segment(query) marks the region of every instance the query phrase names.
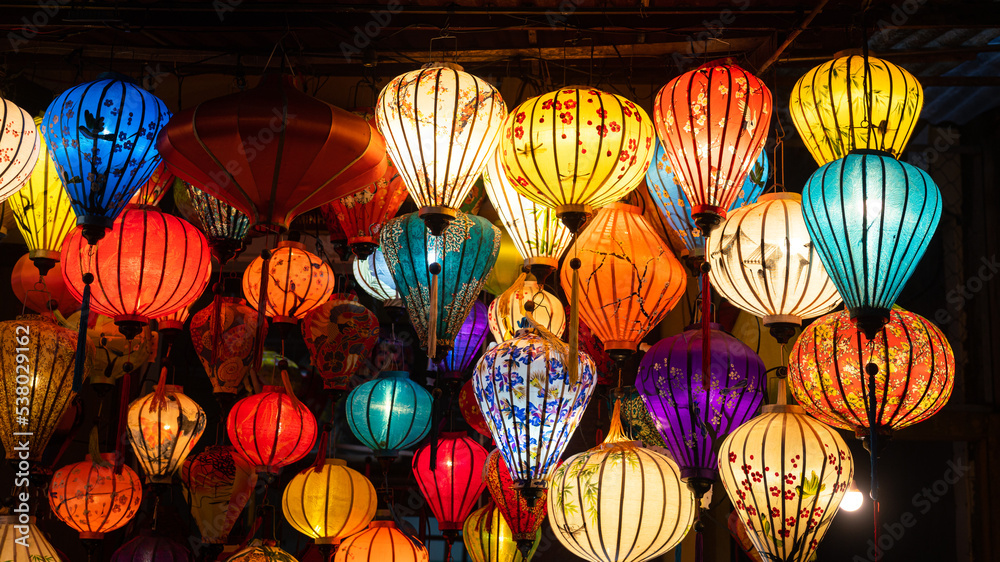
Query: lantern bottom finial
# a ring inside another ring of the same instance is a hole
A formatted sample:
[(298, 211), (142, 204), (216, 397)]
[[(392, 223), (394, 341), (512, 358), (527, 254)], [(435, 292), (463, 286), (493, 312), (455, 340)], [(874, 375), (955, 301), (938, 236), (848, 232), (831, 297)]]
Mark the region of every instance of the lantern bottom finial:
[(521, 555), (522, 560), (526, 561), (530, 559), (531, 551), (534, 545), (534, 539), (518, 539), (516, 542), (517, 548)]
[(525, 502), (528, 508), (533, 508), (540, 497), (547, 488), (547, 480), (543, 479), (515, 479), (513, 482), (513, 488), (519, 491)]
[(77, 225), (82, 227), (82, 237), (87, 240), (90, 245), (96, 245), (98, 241), (104, 238), (107, 232), (113, 227), (114, 221), (111, 219), (102, 215), (85, 215), (77, 218)]
[(725, 217), (725, 210), (717, 207), (708, 207), (704, 212), (692, 212), (692, 217), (696, 225), (700, 230), (703, 237), (708, 237), (714, 228), (720, 224)]
[(60, 260), (61, 254), (58, 252), (42, 249), (37, 249), (29, 252), (29, 258), (33, 263), (41, 276), (45, 276)]
[(580, 233), (587, 222), (593, 214), (593, 209), (590, 205), (572, 204), (560, 205), (555, 208), (556, 214), (571, 233), (575, 235)]
[(768, 327), (770, 333), (778, 343), (783, 345), (788, 343), (795, 334), (797, 327), (801, 325), (789, 322), (775, 322), (769, 324), (765, 323)]
[(543, 285), (550, 274), (554, 272), (558, 267), (558, 260), (554, 258), (543, 256), (535, 256), (525, 260), (524, 265), (527, 269), (535, 278), (540, 285)]
[(140, 334), (147, 323), (147, 321), (140, 317), (128, 315), (130, 316), (115, 317), (115, 323), (118, 327), (121, 334), (125, 336), (127, 340), (131, 340)]
[(873, 341), (888, 322), (890, 317), (888, 309), (873, 307), (856, 307), (850, 309), (850, 317), (856, 324), (869, 341)]
[(440, 236), (457, 215), (457, 209), (443, 206), (428, 206), (419, 208), (418, 216), (424, 221), (424, 223), (433, 236)]
[(712, 489), (714, 483), (713, 479), (698, 477), (692, 477), (685, 480), (687, 484), (692, 491), (698, 501), (696, 503), (700, 504), (700, 500)]

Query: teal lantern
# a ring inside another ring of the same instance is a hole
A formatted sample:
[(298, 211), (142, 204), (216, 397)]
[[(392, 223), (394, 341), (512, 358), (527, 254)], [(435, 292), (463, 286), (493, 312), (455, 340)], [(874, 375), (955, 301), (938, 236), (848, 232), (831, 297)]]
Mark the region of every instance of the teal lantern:
[(424, 387), (411, 380), (406, 371), (384, 371), (376, 378), (358, 386), (348, 394), (346, 406), (347, 421), (354, 435), (364, 444), (374, 451), (377, 458), (394, 458), (400, 449), (411, 447), (423, 439), (430, 430), (433, 397)]
[(939, 223), (942, 207), (940, 191), (928, 174), (916, 167), (897, 160), (888, 153), (866, 149), (853, 151), (845, 157), (822, 166), (809, 178), (803, 191), (803, 215), (808, 231), (823, 264), (860, 329), (871, 340), (889, 319), (890, 310), (925, 251)]
[(417, 334), (426, 344), (429, 357), (440, 359), (454, 347), (455, 338), (472, 307), (497, 259), (501, 238), (500, 230), (481, 217), (460, 213), (449, 223), (440, 236), (435, 236), (430, 233), (416, 212), (392, 219), (383, 227), (380, 244), (400, 296), (404, 303)]

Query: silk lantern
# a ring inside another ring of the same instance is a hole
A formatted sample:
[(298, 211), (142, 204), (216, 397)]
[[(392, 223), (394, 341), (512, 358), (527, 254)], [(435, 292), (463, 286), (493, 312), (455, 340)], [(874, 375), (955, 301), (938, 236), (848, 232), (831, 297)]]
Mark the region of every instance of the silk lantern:
[(299, 562), (296, 558), (279, 547), (276, 541), (270, 540), (265, 541), (254, 541), (248, 546), (240, 550), (227, 559), (226, 562)]
[(172, 116), (162, 101), (121, 75), (108, 73), (99, 76), (97, 80), (73, 86), (56, 97), (48, 106), (41, 125), (51, 156), (77, 216), (77, 224), (83, 227), (82, 237), (91, 245), (96, 244), (112, 226), (134, 194), (148, 179), (160, 162), (160, 156), (155, 146), (155, 138)]
[(484, 436), (492, 439), (490, 428), (486, 422), (475, 396), (472, 379), (470, 377), (463, 385), (459, 393), (459, 406), (460, 412), (464, 419), (471, 429)]
[(95, 463), (88, 454), (84, 461), (62, 467), (53, 474), (48, 493), (49, 504), (53, 512), (59, 519), (78, 532), (81, 539), (94, 540), (103, 538), (105, 534), (126, 525), (137, 514), (142, 498), (142, 487), (139, 478), (133, 470), (126, 465), (121, 466), (121, 473), (116, 473), (114, 454), (105, 453), (100, 455), (106, 466)]
[(531, 559), (538, 547), (541, 537), (541, 531), (537, 529), (532, 538), (528, 540), (526, 550), (519, 549), (517, 544), (513, 539), (513, 533), (497, 507), (491, 502), (472, 513), (466, 520), (463, 527), (463, 540), (467, 553), (473, 562), (527, 562)]
[(840, 159), (825, 165), (811, 175), (803, 190), (803, 214), (808, 231), (822, 262), (849, 310), (870, 340), (888, 320), (890, 309), (922, 257), (937, 227), (942, 211), (942, 199), (939, 189), (929, 175), (919, 168), (896, 160), (887, 153), (868, 150), (857, 150)]
[(15, 264), (11, 276), (11, 287), (15, 295), (25, 306), (47, 317), (53, 317), (56, 310), (63, 316), (69, 316), (80, 307), (80, 303), (74, 298), (67, 288), (63, 279), (61, 267), (57, 261), (45, 274), (40, 275), (38, 269), (32, 263), (28, 254), (23, 254)]
[(335, 555), (334, 562), (429, 562), (428, 551), (419, 540), (400, 531), (392, 521), (379, 519), (371, 522), (366, 530), (356, 534), (342, 541)]
[(325, 459), (323, 466), (311, 466), (294, 476), (285, 488), (282, 497), (282, 511), (287, 521), (297, 530), (319, 544), (337, 544), (342, 540), (367, 528), (375, 514), (377, 502), (376, 491), (370, 481), (361, 474), (346, 466), (346, 461), (339, 459)]
[(255, 88), (208, 100), (177, 114), (164, 129), (157, 142), (157, 148), (170, 169), (178, 176), (247, 215), (252, 225), (262, 230), (286, 230), (297, 215), (359, 190), (381, 177), (386, 169), (385, 144), (365, 119), (300, 92), (289, 76), (271, 74), (263, 77)]
[(205, 234), (213, 255), (221, 264), (225, 264), (242, 252), (246, 245), (246, 239), (250, 226), (250, 219), (246, 214), (221, 200), (187, 182), (182, 181), (175, 183), (174, 196), (175, 204), (183, 216)]
[(465, 432), (442, 432), (436, 443), (428, 443), (415, 451), (412, 462), (413, 473), (424, 497), (448, 543), (448, 551), (456, 535), (480, 498), (485, 487), (482, 475), (482, 469), (488, 453), (479, 443), (467, 436)]
[(495, 449), (488, 455), (483, 472), (483, 478), (495, 503), (498, 515), (502, 517), (508, 530), (506, 540), (513, 541), (524, 560), (530, 560), (532, 552), (537, 547), (541, 525), (545, 518), (546, 510), (547, 491), (543, 491), (533, 505), (529, 506), (520, 491), (514, 488), (513, 480), (499, 450)]
[(243, 381), (251, 369), (254, 334), (257, 313), (241, 298), (233, 297), (220, 297), (218, 317), (212, 304), (194, 314), (190, 323), (191, 338), (196, 353), (212, 383), (213, 392), (217, 394), (221, 393), (236, 394), (242, 387)]
[(410, 194), (420, 208), (419, 217), (424, 220), (434, 236), (440, 236), (450, 222), (458, 217), (458, 209), (472, 188), (488, 159), (495, 152), (507, 110), (498, 90), (486, 81), (465, 72), (460, 65), (446, 63), (430, 63), (419, 69), (398, 76), (385, 86), (379, 95), (376, 107), (376, 123), (385, 140), (387, 150)]
[(3, 107), (0, 113), (0, 169), (0, 201), (4, 201), (21, 189), (29, 179), (40, 155), (40, 147), (41, 137), (29, 113), (7, 99), (0, 98), (0, 103)]
[(641, 107), (623, 97), (588, 87), (566, 87), (525, 101), (510, 113), (504, 128), (504, 138), (500, 149), (503, 166), (512, 185), (520, 194), (539, 204), (553, 209), (571, 233), (577, 233), (594, 210), (620, 199), (638, 185), (650, 162), (655, 138), (652, 121)]
[(325, 215), (333, 215), (334, 220), (339, 222), (353, 253), (361, 260), (367, 259), (378, 245), (378, 237), (384, 223), (394, 216), (407, 198), (407, 189), (391, 160), (383, 176), (357, 193), (337, 199), (321, 208)]
[[(333, 292), (334, 284), (334, 274), (332, 268), (317, 256), (307, 251), (301, 242), (287, 240), (278, 243), (278, 247), (271, 254), (267, 261), (260, 255), (252, 261), (243, 273), (243, 290), (249, 304), (255, 308), (261, 299), (261, 291), (265, 291), (265, 315), (278, 323), (295, 324), (310, 311), (327, 301)], [(261, 270), (266, 266), (268, 270), (267, 276), (270, 281), (265, 288), (261, 286), (262, 275)]]
[(194, 560), (189, 550), (179, 543), (162, 536), (157, 536), (144, 531), (140, 536), (128, 541), (116, 550), (111, 558), (111, 562), (193, 562)]
[(193, 400), (184, 394), (181, 385), (165, 385), (161, 388), (130, 403), (127, 414), (128, 432), (130, 444), (146, 475), (148, 481), (155, 484), (169, 484), (200, 438), (206, 427), (207, 417), (201, 407)]
[(339, 293), (331, 296), (330, 300), (309, 312), (302, 322), (302, 333), (314, 365), (319, 371), (323, 379), (324, 388), (344, 390), (348, 387), (349, 379), (361, 362), (369, 357), (378, 340), (379, 324), (376, 316), (359, 302), (356, 295)]
[(403, 308), (402, 303), (389, 267), (381, 250), (377, 248), (367, 260), (352, 260), (352, 269), (355, 281), (367, 294), (379, 301), (387, 308)]
[(660, 340), (647, 351), (640, 364), (635, 385), (643, 399), (672, 457), (680, 466), (681, 476), (700, 498), (709, 491), (717, 473), (716, 455), (719, 439), (753, 417), (763, 400), (766, 379), (764, 363), (745, 343), (722, 331), (718, 324), (712, 324), (710, 334), (712, 344), (709, 383), (703, 385), (703, 332), (700, 326), (691, 327), (680, 334)]
[(212, 445), (185, 460), (180, 472), (184, 495), (202, 538), (207, 544), (223, 544), (253, 492), (257, 481), (257, 474), (252, 464), (229, 445)]
[(789, 193), (775, 193), (761, 196), (757, 202), (737, 209), (711, 234), (708, 243), (711, 284), (733, 305), (763, 319), (763, 323), (780, 344), (787, 343), (804, 319), (820, 316), (837, 307), (841, 301), (836, 287), (830, 279), (816, 253), (802, 216), (801, 195)]
[(852, 478), (853, 462), (850, 451), (838, 433), (806, 415), (801, 407), (779, 404), (764, 406), (763, 413), (738, 428), (722, 442), (718, 456), (719, 472), (724, 487), (757, 550), (765, 560), (804, 562), (812, 559), (819, 542), (826, 533)]
[(566, 327), (566, 318), (563, 306), (557, 297), (542, 288), (533, 277), (514, 284), (497, 298), (492, 301), (488, 309), (489, 327), (497, 343), (512, 338), (522, 322), (527, 322), (524, 312), (528, 311), (537, 323), (558, 337), (562, 337)]
[(658, 136), (691, 206), (692, 217), (702, 234), (708, 234), (717, 223), (723, 219), (742, 188), (747, 175), (753, 167), (767, 139), (773, 107), (770, 90), (757, 77), (738, 66), (710, 62), (698, 68), (684, 73), (667, 83), (658, 93), (654, 101), (654, 116)]
[(918, 80), (906, 70), (888, 61), (870, 56), (849, 55), (836, 58), (811, 69), (797, 81), (790, 96), (789, 111), (794, 125), (807, 148), (820, 166), (842, 158), (854, 149), (871, 149), (889, 152), (895, 159), (901, 155), (916, 125), (923, 103), (923, 90)]
[(497, 221), (493, 224), (500, 230), (500, 246), (495, 265), (489, 273), (482, 290), (496, 296), (500, 295), (514, 284), (523, 271), (523, 260), (512, 237), (501, 227), (502, 221)]
[(364, 445), (372, 449), (377, 457), (395, 457), (400, 449), (408, 448), (422, 440), (430, 430), (431, 418), (432, 396), (427, 390), (409, 378), (409, 374), (404, 371), (383, 371), (377, 378), (355, 387), (347, 397), (346, 416), (352, 432)]
[(157, 206), (161, 202), (168, 192), (172, 190), (176, 179), (175, 175), (167, 169), (166, 164), (161, 160), (147, 180), (136, 192), (131, 199), (130, 203), (138, 205)]
[(238, 401), (230, 411), (227, 420), (228, 437), (239, 453), (252, 463), (258, 472), (274, 473), (280, 468), (293, 463), (304, 457), (313, 447), (317, 434), (317, 422), (312, 412), (281, 386), (264, 386), (263, 391)]
[(36, 525), (36, 517), (28, 517), (26, 525), (21, 522), (18, 515), (0, 515), (0, 558), (6, 562), (64, 562), (62, 557), (47, 539), (45, 535)]
[(463, 379), (482, 351), (488, 331), (488, 307), (477, 299), (473, 304), (468, 315), (456, 334), (453, 349), (448, 352), (443, 361), (445, 376), (454, 379)]

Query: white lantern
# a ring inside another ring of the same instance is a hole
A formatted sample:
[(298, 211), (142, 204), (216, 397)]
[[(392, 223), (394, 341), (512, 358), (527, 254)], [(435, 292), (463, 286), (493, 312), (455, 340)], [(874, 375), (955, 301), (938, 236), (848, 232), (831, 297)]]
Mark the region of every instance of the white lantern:
[(173, 475), (181, 466), (201, 436), (206, 426), (206, 414), (195, 401), (183, 394), (181, 386), (167, 385), (160, 397), (154, 392), (139, 398), (129, 405), (128, 416), (129, 440), (149, 482), (158, 483), (169, 483)]
[[(62, 562), (62, 559), (40, 530), (35, 524), (35, 517), (28, 518), (28, 525), (20, 525), (17, 515), (0, 515), (0, 560), (7, 562)], [(24, 545), (15, 541), (21, 537), (25, 538)], [(21, 531), (26, 530), (26, 535)]]
[(496, 341), (501, 342), (513, 338), (515, 333), (527, 319), (522, 312), (527, 304), (531, 314), (535, 321), (558, 337), (562, 337), (566, 326), (566, 318), (563, 306), (556, 296), (546, 291), (533, 279), (527, 279), (522, 283), (515, 283), (489, 305), (488, 312), (489, 327)]
[(39, 154), (40, 140), (34, 121), (29, 113), (8, 100), (0, 98), (3, 121), (0, 125), (0, 202), (4, 201), (19, 190), (29, 180)]
[(355, 280), (364, 291), (388, 307), (402, 307), (403, 305), (390, 270), (380, 249), (376, 249), (374, 253), (366, 259), (353, 259), (352, 266)]

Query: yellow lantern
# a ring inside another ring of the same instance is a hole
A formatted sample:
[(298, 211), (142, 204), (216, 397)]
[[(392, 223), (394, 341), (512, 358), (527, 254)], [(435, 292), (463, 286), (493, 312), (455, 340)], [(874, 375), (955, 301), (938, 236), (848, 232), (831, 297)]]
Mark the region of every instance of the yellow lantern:
[(500, 244), (496, 262), (490, 271), (482, 289), (496, 296), (500, 295), (514, 284), (522, 272), (523, 260), (511, 236), (503, 228), (499, 228), (500, 220), (495, 223), (500, 233)]
[[(35, 524), (35, 517), (27, 517), (28, 524), (24, 525), (20, 523), (17, 515), (0, 515), (0, 560), (7, 562), (63, 562), (56, 549), (49, 542), (41, 531)], [(26, 539), (22, 542), (17, 540), (22, 538)]]
[(326, 459), (322, 467), (311, 466), (295, 476), (285, 488), (282, 499), (282, 511), (287, 521), (297, 530), (312, 539), (319, 545), (333, 545), (367, 527), (375, 515), (377, 503), (376, 491), (370, 481), (358, 472), (346, 466), (346, 461), (339, 459)]
[(535, 531), (534, 541), (523, 552), (519, 549), (509, 525), (496, 505), (491, 500), (486, 506), (475, 511), (466, 520), (463, 527), (463, 541), (469, 555), (473, 562), (526, 562), (530, 561), (538, 547), (541, 536), (540, 528)]
[[(7, 200), (9, 206), (15, 217), (16, 223), (29, 249), (29, 256), (43, 276), (60, 259), (62, 244), (67, 235), (76, 225), (76, 215), (71, 205), (70, 199), (59, 177), (55, 164), (49, 155), (47, 145), (43, 135), (39, 135), (40, 144), (38, 158), (29, 178), (25, 186)], [(40, 125), (42, 118), (38, 117), (34, 119), (36, 127)]]
[(276, 541), (270, 540), (254, 540), (245, 548), (237, 552), (230, 557), (226, 559), (226, 562), (299, 562), (296, 558), (279, 547)]
[(869, 149), (887, 152), (898, 158), (907, 144), (922, 109), (923, 90), (917, 79), (906, 70), (888, 61), (869, 56), (867, 67), (863, 56), (852, 55), (837, 58), (813, 68), (798, 80), (791, 93), (789, 109), (793, 122), (804, 143), (818, 164), (823, 165), (843, 157), (854, 149)]
[(501, 160), (514, 189), (532, 201), (555, 210), (571, 232), (577, 232), (595, 210), (624, 197), (641, 182), (652, 158), (654, 147), (653, 122), (639, 106), (623, 97), (587, 87), (568, 87), (527, 100), (510, 113), (504, 127), (504, 136), (500, 144)]
[(203, 410), (195, 401), (183, 394), (181, 385), (164, 385), (162, 392), (158, 390), (131, 402), (128, 412), (128, 436), (134, 452), (144, 470), (148, 482), (169, 484), (173, 476), (185, 461), (205, 429), (207, 419)]
[(566, 327), (566, 318), (563, 305), (556, 296), (544, 290), (532, 276), (526, 277), (522, 275), (521, 279), (491, 302), (488, 308), (488, 319), (489, 327), (496, 341), (500, 342), (512, 339), (522, 322), (527, 322), (524, 312), (529, 308), (533, 319), (558, 337), (562, 337)]

